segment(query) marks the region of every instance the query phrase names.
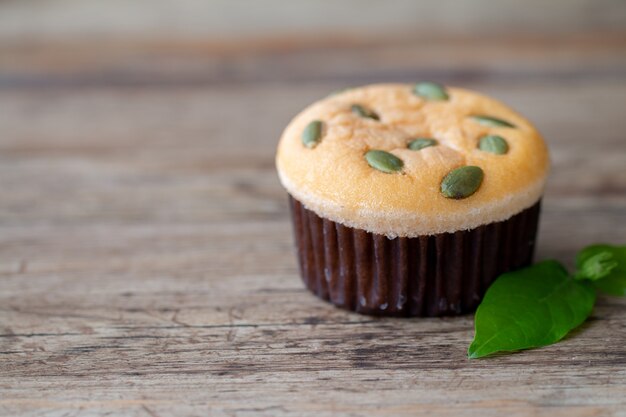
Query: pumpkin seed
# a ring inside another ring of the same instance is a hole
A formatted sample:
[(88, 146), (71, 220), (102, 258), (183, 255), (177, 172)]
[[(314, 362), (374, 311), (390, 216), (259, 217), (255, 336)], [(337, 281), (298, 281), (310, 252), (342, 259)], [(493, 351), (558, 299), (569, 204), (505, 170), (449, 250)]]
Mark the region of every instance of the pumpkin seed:
[(326, 96), (328, 97), (332, 97), (340, 94), (347, 91), (354, 89), (356, 87), (345, 87), (337, 90), (333, 91)]
[(475, 166), (464, 166), (453, 170), (441, 181), (441, 192), (446, 198), (461, 199), (469, 197), (477, 191), (481, 184), (484, 176), (483, 170), (479, 167)]
[(351, 109), (352, 113), (358, 116), (366, 118), (370, 118), (374, 120), (380, 120), (379, 116), (377, 113), (370, 109), (364, 107), (364, 106), (357, 104), (352, 104)]
[(417, 138), (408, 143), (408, 147), (409, 149), (417, 151), (427, 147), (434, 146), (438, 143), (437, 142), (436, 140), (432, 138)]
[(506, 140), (500, 136), (496, 135), (486, 135), (479, 139), (478, 149), (495, 154), (502, 155), (507, 153), (509, 148), (508, 144)]
[(431, 82), (422, 82), (416, 84), (413, 89), (413, 92), (417, 95), (427, 100), (436, 101), (448, 100), (449, 96), (443, 86), (439, 84)]
[(320, 142), (322, 134), (323, 126), (323, 122), (319, 120), (313, 120), (306, 126), (302, 132), (301, 137), (302, 143), (308, 148), (313, 148)]
[(505, 120), (494, 117), (483, 115), (472, 115), (471, 118), (478, 123), (485, 126), (494, 127), (506, 127), (515, 128), (516, 126)]
[(371, 167), (383, 172), (388, 173), (392, 173), (401, 170), (404, 164), (402, 160), (394, 155), (388, 152), (381, 150), (369, 150), (365, 155), (366, 160)]

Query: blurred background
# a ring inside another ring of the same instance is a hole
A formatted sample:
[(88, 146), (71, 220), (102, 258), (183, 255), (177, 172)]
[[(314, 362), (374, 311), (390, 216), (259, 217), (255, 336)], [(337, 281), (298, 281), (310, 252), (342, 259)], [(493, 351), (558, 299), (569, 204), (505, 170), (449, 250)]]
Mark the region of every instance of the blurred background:
[[(0, 186), (4, 193), (0, 207), (0, 222), (12, 225), (93, 225), (228, 224), (245, 221), (276, 221), (287, 230), (285, 200), (273, 168), (274, 148), (283, 127), (302, 107), (338, 88), (374, 82), (431, 80), (479, 90), (503, 100), (535, 122), (551, 146), (554, 163), (541, 242), (545, 256), (570, 257), (581, 239), (618, 240), (624, 230), (613, 226), (622, 221), (626, 203), (626, 117), (626, 2), (619, 0), (392, 1), (166, 0), (5, 0), (0, 2)], [(563, 227), (564, 215), (579, 227)]]
[(459, 84), (493, 81), (508, 84), (523, 81), (546, 82), (551, 77), (564, 81), (577, 81), (595, 76), (619, 78), (623, 74), (624, 36), (626, 29), (626, 7), (622, 0), (540, 0), (491, 2), (486, 0), (445, 1), (303, 0), (288, 2), (277, 0), (178, 0), (117, 0), (102, 2), (90, 0), (5, 0), (0, 3), (0, 37), (2, 49), (2, 86), (39, 83), (44, 87), (66, 83), (73, 85), (144, 85), (151, 84), (224, 86), (236, 83), (335, 84), (434, 77)]

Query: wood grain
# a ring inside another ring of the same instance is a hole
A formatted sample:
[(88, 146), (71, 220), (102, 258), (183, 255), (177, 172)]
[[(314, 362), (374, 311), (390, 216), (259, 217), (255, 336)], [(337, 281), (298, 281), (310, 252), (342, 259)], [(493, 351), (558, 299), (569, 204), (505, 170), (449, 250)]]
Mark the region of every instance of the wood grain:
[(303, 106), (345, 84), (432, 78), (495, 95), (525, 114), (539, 126), (550, 144), (554, 166), (544, 204), (537, 258), (556, 258), (570, 265), (577, 250), (593, 242), (624, 243), (626, 239), (626, 33), (597, 30), (566, 37), (530, 35), (456, 37), (440, 35), (426, 42), (415, 36), (369, 39), (345, 37), (273, 39), (216, 43), (203, 40), (103, 42), (98, 48), (76, 39), (31, 45), (22, 41), (0, 42), (0, 401), (0, 414), (8, 416), (201, 416), (503, 416), (626, 416), (626, 299), (601, 297), (590, 320), (562, 343), (534, 351), (468, 362), (464, 353), (472, 337), (472, 317), (433, 319), (378, 319), (337, 310), (306, 292), (298, 276), (286, 198), (274, 172), (273, 155), (282, 126)]
[(504, 34), (518, 33), (569, 34), (590, 29), (623, 30), (626, 19), (626, 9), (620, 0), (527, 0), (523, 2), (512, 0), (476, 0), (456, 2), (452, 5), (432, 0), (369, 0), (365, 6), (361, 0), (340, 0), (322, 2), (313, 0), (301, 0), (297, 2), (285, 2), (281, 0), (265, 0), (243, 1), (236, 5), (230, 0), (199, 1), (195, 0), (144, 0), (122, 1), (74, 0), (52, 1), (28, 0), (4, 0), (0, 6), (0, 39), (36, 41), (54, 39), (69, 40), (79, 38), (98, 39), (116, 37), (124, 40), (140, 37), (250, 39), (276, 34), (287, 37), (304, 33), (315, 35), (327, 32), (343, 32), (358, 35), (364, 33), (378, 35), (401, 31), (418, 31), (426, 35), (438, 32), (466, 35), (476, 33)]

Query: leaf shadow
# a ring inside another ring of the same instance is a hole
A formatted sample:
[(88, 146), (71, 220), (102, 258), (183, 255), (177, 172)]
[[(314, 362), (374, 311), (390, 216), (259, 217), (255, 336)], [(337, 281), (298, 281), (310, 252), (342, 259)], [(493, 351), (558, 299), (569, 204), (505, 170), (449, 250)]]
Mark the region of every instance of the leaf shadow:
[(577, 337), (584, 332), (591, 326), (592, 326), (594, 322), (598, 320), (595, 316), (589, 316), (582, 324), (577, 327), (573, 329), (559, 341), (555, 343), (559, 343), (564, 341), (568, 341), (569, 339)]

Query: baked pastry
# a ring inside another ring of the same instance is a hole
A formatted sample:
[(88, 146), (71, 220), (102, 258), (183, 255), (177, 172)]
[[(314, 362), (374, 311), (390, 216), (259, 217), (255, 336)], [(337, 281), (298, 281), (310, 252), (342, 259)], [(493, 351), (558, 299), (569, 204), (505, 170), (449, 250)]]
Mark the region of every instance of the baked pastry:
[(538, 131), (524, 118), (500, 102), (475, 92), (428, 83), (413, 84), (380, 84), (350, 89), (318, 101), (297, 115), (284, 131), (278, 147), (276, 162), (279, 178), (289, 195), (301, 273), (308, 289), (338, 306), (364, 313), (382, 315), (426, 316), (458, 314), (474, 310), (490, 283), (501, 273), (527, 265), (532, 259), (542, 193), (549, 168), (548, 150)]

